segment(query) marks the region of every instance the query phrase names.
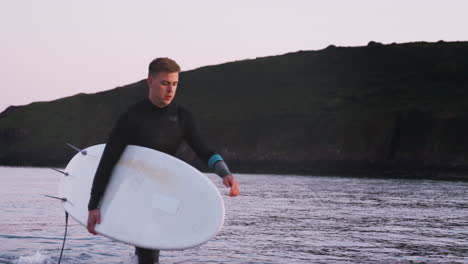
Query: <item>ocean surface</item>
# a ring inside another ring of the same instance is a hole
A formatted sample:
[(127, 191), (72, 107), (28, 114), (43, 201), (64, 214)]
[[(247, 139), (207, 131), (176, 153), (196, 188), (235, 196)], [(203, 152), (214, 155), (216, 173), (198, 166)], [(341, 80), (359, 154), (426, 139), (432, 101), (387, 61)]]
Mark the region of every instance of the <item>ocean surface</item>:
[[(209, 178), (217, 185), (223, 195), (226, 207), (226, 220), (222, 231), (213, 239), (197, 248), (183, 251), (161, 251), (160, 263), (229, 263), (233, 264), (306, 263), (468, 263), (468, 182), (353, 178), (279, 175), (236, 175), (241, 187), (241, 196), (234, 198), (227, 196), (228, 191), (217, 176), (208, 174)], [(56, 195), (57, 185), (61, 175), (49, 169), (0, 167), (0, 263), (42, 264), (57, 263), (63, 239), (65, 217), (60, 202), (42, 195)], [(136, 263), (133, 247), (102, 237), (88, 234), (85, 228), (71, 218), (62, 263)]]

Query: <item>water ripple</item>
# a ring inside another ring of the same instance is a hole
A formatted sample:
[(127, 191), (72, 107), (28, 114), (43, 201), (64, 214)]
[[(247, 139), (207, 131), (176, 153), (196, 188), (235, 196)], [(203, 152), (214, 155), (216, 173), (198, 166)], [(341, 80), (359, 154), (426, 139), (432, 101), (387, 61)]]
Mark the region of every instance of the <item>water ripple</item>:
[[(332, 177), (276, 176), (270, 175), (237, 175), (242, 189), (241, 196), (234, 198), (223, 196), (226, 207), (226, 217), (225, 226), (215, 238), (200, 247), (183, 251), (162, 251), (160, 263), (230, 263), (234, 264), (319, 263), (465, 263), (468, 250), (468, 184), (457, 182), (342, 178)], [(63, 234), (63, 209), (52, 200), (39, 198), (43, 192), (54, 194), (58, 178), (41, 169), (29, 170), (24, 175), (16, 178), (3, 177), (0, 188), (2, 233), (0, 237), (0, 263), (19, 263), (20, 258), (45, 259), (41, 262), (28, 262), (28, 264), (45, 264), (49, 260), (57, 262)], [(63, 263), (136, 263), (133, 247), (103, 237), (89, 235), (83, 227), (71, 219)], [(223, 193), (225, 189), (217, 176), (209, 175)], [(40, 255), (35, 254), (40, 249)]]

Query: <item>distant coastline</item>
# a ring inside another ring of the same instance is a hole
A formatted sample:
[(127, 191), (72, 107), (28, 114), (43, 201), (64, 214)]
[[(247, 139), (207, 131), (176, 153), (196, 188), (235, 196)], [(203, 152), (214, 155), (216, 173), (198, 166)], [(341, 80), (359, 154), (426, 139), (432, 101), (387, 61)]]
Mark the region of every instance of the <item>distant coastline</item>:
[[(332, 45), (320, 51), (301, 51), (280, 55), (204, 67), (181, 73), (181, 82), (176, 100), (196, 113), (203, 135), (223, 156), (234, 172), (315, 175), (333, 175), (377, 177), (466, 180), (468, 173), (468, 91), (468, 42), (407, 43), (385, 45), (371, 41), (367, 47), (337, 47)], [(0, 165), (55, 167), (63, 167), (75, 153), (64, 144), (68, 141), (81, 148), (105, 142), (109, 131), (119, 114), (132, 104), (146, 97), (147, 88), (145, 81), (141, 81), (96, 94), (80, 94), (48, 102), (38, 102), (23, 106), (13, 106), (0, 113)], [(202, 170), (206, 169), (185, 144), (177, 155)]]

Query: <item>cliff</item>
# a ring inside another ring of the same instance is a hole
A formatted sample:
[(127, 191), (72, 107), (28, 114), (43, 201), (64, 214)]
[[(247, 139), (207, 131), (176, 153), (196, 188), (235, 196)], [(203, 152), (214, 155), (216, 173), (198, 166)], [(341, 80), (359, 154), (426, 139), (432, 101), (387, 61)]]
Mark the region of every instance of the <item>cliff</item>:
[[(218, 150), (236, 172), (355, 175), (466, 179), (465, 174), (468, 170), (468, 94), (468, 42), (409, 43), (384, 45), (371, 41), (367, 47), (330, 47), (317, 51), (304, 51), (204, 67), (181, 73), (176, 101), (185, 105), (197, 115), (203, 134)], [(0, 114), (0, 165), (63, 166), (75, 154), (63, 144), (67, 142), (83, 147), (104, 142), (117, 116), (130, 105), (148, 96), (146, 82), (142, 81), (95, 94), (81, 94), (49, 102), (39, 102), (24, 106), (10, 107)], [(183, 146), (178, 153), (182, 158), (203, 169), (187, 147)]]

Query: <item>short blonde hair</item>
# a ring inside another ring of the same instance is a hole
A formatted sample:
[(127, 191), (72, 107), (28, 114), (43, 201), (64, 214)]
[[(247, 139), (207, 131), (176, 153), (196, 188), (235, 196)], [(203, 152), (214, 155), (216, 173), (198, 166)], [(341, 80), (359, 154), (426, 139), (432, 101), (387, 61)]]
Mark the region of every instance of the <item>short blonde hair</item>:
[(168, 73), (176, 72), (180, 72), (180, 66), (173, 60), (169, 58), (165, 57), (161, 58), (157, 58), (152, 61), (149, 65), (149, 69), (148, 76), (151, 76), (157, 73), (162, 72), (170, 72)]

